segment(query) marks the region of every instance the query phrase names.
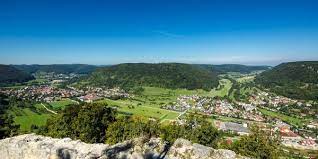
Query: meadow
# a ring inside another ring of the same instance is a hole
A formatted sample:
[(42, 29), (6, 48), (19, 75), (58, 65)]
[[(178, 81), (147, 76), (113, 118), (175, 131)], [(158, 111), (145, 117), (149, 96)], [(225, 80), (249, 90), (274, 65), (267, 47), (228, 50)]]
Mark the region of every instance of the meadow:
[(269, 116), (275, 118), (281, 119), (282, 121), (286, 122), (295, 126), (300, 126), (306, 122), (301, 119), (282, 114), (282, 113), (270, 111), (262, 108), (258, 108), (259, 111), (263, 114), (267, 116)]
[(51, 102), (49, 104), (52, 108), (56, 110), (60, 109), (64, 109), (67, 105), (74, 104), (78, 103), (77, 102), (67, 98), (65, 99), (63, 99)]
[(14, 123), (20, 125), (20, 130), (23, 132), (29, 132), (31, 129), (31, 125), (41, 126), (45, 125), (45, 124), (47, 120), (51, 115), (50, 113), (40, 109), (40, 107), (40, 105), (37, 105), (34, 107), (39, 108), (38, 110), (32, 110), (29, 108), (25, 108), (21, 109), (19, 108), (15, 108), (10, 111), (10, 114), (14, 116)]

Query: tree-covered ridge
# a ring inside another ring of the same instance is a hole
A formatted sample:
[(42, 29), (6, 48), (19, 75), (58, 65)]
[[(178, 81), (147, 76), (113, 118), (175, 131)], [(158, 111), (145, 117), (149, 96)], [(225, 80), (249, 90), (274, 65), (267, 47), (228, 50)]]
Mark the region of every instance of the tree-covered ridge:
[(8, 65), (0, 65), (0, 83), (9, 83), (22, 82), (26, 82), (26, 81), (34, 79), (34, 77), (27, 73), (17, 69), (15, 67)]
[(204, 89), (208, 90), (218, 85), (218, 79), (216, 73), (207, 70), (194, 65), (177, 63), (161, 63), (157, 64), (141, 63), (126, 63), (104, 68), (100, 68), (96, 71), (88, 78), (88, 82), (94, 85), (113, 87), (117, 86), (121, 87), (144, 86), (151, 86), (167, 88), (175, 88), (198, 89)]
[(260, 71), (267, 70), (271, 67), (269, 66), (251, 66), (236, 64), (228, 64), (216, 65), (202, 64), (197, 65), (203, 68), (207, 69), (211, 71), (218, 72), (216, 73), (222, 74), (230, 72), (237, 72), (245, 74), (250, 73), (254, 71)]
[(277, 66), (270, 70), (264, 72), (257, 76), (255, 81), (262, 86), (269, 89), (274, 92), (281, 95), (293, 98), (300, 99), (305, 99), (318, 100), (318, 61), (306, 61), (304, 62), (295, 62), (283, 63)]
[(79, 64), (54, 64), (52, 65), (12, 65), (16, 68), (29, 73), (44, 72), (52, 72), (66, 74), (70, 73), (85, 74), (91, 73), (93, 71), (98, 67), (93, 65)]

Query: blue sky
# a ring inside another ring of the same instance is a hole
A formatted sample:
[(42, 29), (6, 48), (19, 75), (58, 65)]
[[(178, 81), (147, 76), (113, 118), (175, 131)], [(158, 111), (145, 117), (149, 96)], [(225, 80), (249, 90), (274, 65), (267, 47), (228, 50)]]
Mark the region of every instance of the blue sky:
[(254, 65), (275, 65), (282, 62), (304, 60), (318, 60), (318, 1), (314, 0), (125, 0), (86, 0), (67, 0), (38, 1), (30, 0), (0, 0), (0, 63), (7, 64), (47, 64), (70, 63), (103, 64), (112, 64), (128, 62), (175, 62), (220, 64), (225, 63), (236, 63)]

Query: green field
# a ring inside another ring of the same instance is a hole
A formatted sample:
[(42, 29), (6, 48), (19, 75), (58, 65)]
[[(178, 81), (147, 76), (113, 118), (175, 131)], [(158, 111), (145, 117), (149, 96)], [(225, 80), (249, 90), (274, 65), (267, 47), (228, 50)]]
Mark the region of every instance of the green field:
[(283, 121), (296, 126), (300, 126), (306, 122), (301, 119), (285, 115), (278, 112), (275, 112), (267, 110), (262, 108), (258, 108), (259, 111), (265, 115), (268, 116), (272, 117), (277, 118)]
[(212, 91), (210, 92), (212, 97), (218, 96), (220, 97), (224, 97), (228, 95), (228, 93), (232, 86), (232, 82), (228, 79), (222, 79), (219, 81), (219, 85), (218, 88), (210, 90)]
[(165, 120), (174, 120), (179, 114), (179, 113), (174, 111), (162, 109), (157, 107), (148, 106), (143, 104), (140, 104), (139, 101), (126, 99), (114, 100), (106, 99), (101, 100), (96, 102), (102, 103), (106, 103), (110, 106), (114, 106), (118, 107), (118, 111), (120, 112), (124, 112), (129, 113), (133, 115), (145, 116), (146, 117), (159, 119), (160, 121)]
[(66, 106), (71, 104), (75, 104), (76, 102), (70, 99), (62, 99), (62, 100), (50, 102), (49, 105), (51, 105), (53, 109), (64, 109), (65, 107)]
[(31, 125), (35, 125), (40, 126), (44, 125), (46, 123), (47, 119), (51, 114), (45, 113), (43, 113), (35, 112), (28, 108), (23, 108), (25, 109), (15, 109), (10, 113), (14, 115), (14, 119), (15, 123), (20, 125), (20, 127), (21, 131), (26, 132), (30, 131)]
[(238, 80), (236, 81), (240, 83), (253, 82), (255, 78), (255, 75), (250, 75), (252, 76), (246, 76), (235, 79)]
[(209, 91), (202, 90), (200, 89), (196, 90), (178, 89), (170, 89), (154, 87), (144, 87), (144, 91), (139, 95), (137, 95), (129, 99), (123, 99), (117, 100), (105, 99), (96, 102), (106, 103), (111, 106), (116, 106), (120, 112), (124, 112), (130, 114), (144, 116), (151, 118), (157, 118), (162, 122), (166, 122), (170, 120), (174, 120), (179, 114), (179, 112), (169, 110), (161, 109), (160, 107), (167, 104), (175, 102), (180, 95), (192, 95), (196, 94), (196, 95), (213, 97), (216, 96), (220, 96), (222, 97), (227, 95), (228, 91), (231, 87), (232, 84), (230, 80), (226, 79), (222, 79), (219, 85), (223, 85), (216, 89)]

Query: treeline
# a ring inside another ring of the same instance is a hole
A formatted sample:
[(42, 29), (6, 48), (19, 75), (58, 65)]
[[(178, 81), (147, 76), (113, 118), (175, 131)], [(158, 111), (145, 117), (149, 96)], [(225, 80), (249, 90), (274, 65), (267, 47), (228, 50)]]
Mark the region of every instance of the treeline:
[(168, 88), (177, 89), (175, 88), (197, 89), (201, 89), (210, 90), (218, 85), (218, 79), (217, 74), (197, 66), (188, 64), (174, 63), (161, 63), (157, 64), (137, 63), (129, 63), (116, 65), (110, 67), (102, 68), (97, 69), (87, 80), (91, 85), (114, 87), (129, 88), (143, 86), (150, 86)]
[(256, 71), (260, 71), (267, 70), (271, 67), (267, 66), (249, 66), (237, 64), (227, 64), (217, 65), (203, 64), (199, 64), (197, 65), (201, 67), (217, 73), (220, 74), (225, 74), (229, 72), (238, 72), (243, 74), (247, 74)]
[(52, 72), (64, 74), (74, 73), (79, 74), (88, 74), (95, 70), (98, 67), (93, 65), (79, 64), (54, 64), (50, 65), (11, 65), (18, 69), (26, 72), (32, 74), (32, 73), (41, 72)]
[(68, 137), (75, 139), (79, 139), (85, 142), (92, 143), (101, 143), (116, 144), (116, 143), (135, 138), (141, 137), (147, 140), (153, 137), (159, 137), (165, 141), (170, 145), (178, 138), (184, 138), (196, 143), (216, 148), (226, 148), (231, 149), (240, 154), (257, 158), (276, 158), (278, 150), (277, 142), (270, 137), (261, 132), (253, 133), (249, 136), (242, 137), (242, 138), (229, 145), (223, 141), (225, 133), (217, 130), (214, 126), (203, 117), (195, 115), (190, 115), (186, 117), (186, 121), (183, 125), (177, 124), (160, 124), (158, 121), (136, 116), (125, 116), (117, 117), (117, 111), (110, 107), (99, 104), (85, 104), (80, 106), (76, 105), (70, 106), (58, 114), (49, 119), (46, 125), (37, 129), (36, 132), (41, 134), (59, 138)]
[(0, 65), (0, 86), (4, 86), (8, 84), (19, 82), (25, 82), (33, 79), (35, 78), (31, 75), (23, 71), (19, 70), (12, 66), (8, 65)]
[(267, 88), (276, 93), (280, 95), (288, 97), (297, 99), (312, 100), (318, 100), (318, 61), (309, 61), (307, 62), (296, 62), (284, 63), (277, 66), (270, 70), (266, 71), (262, 73), (256, 77), (255, 82), (265, 88)]

